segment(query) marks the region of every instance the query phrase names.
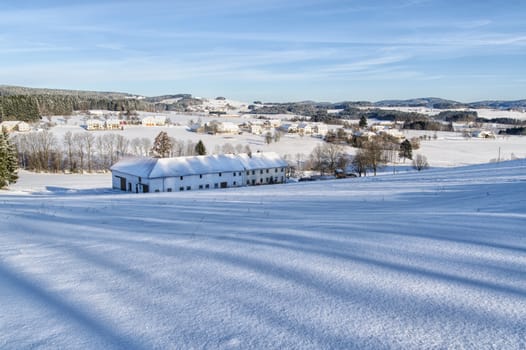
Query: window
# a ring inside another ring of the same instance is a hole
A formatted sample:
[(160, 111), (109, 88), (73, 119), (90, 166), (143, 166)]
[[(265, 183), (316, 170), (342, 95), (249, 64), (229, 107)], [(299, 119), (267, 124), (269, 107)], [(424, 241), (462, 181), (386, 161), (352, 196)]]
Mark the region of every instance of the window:
[(233, 185), (236, 186), (236, 181), (235, 182), (234, 180)]
[(219, 174), (219, 177), (223, 176), (222, 175), (221, 171)]
[(202, 174), (198, 175), (200, 176), (200, 179), (202, 179)]
[(214, 186), (214, 188), (217, 188), (215, 189), (219, 188), (219, 184), (217, 183), (215, 183)]
[(263, 170), (260, 170), (260, 174), (263, 174)]
[(248, 171), (247, 170), (246, 175), (250, 175), (250, 171)]
[(199, 185), (199, 189), (203, 189), (203, 185)]
[(252, 170), (252, 175), (255, 175), (255, 170)]
[(250, 185), (250, 180), (247, 180), (247, 185)]
[(180, 187), (179, 189), (180, 191), (184, 191), (184, 187)]
[(167, 191), (168, 192), (172, 192), (172, 188), (168, 188)]
[(191, 190), (191, 186), (187, 186), (186, 188), (187, 192), (189, 190)]
[(183, 176), (180, 176), (180, 180), (183, 180)]
[(278, 172), (278, 168), (276, 168), (275, 171), (276, 174)]
[(268, 174), (269, 173), (269, 169), (266, 169), (266, 173)]
[(233, 176), (237, 176), (237, 173), (235, 172), (234, 171)]
[(207, 183), (205, 186), (205, 189), (209, 189), (210, 187), (209, 183), (208, 185)]
[(141, 183), (142, 179), (141, 177), (138, 177), (138, 182)]
[(284, 172), (284, 168), (281, 168), (281, 172)]

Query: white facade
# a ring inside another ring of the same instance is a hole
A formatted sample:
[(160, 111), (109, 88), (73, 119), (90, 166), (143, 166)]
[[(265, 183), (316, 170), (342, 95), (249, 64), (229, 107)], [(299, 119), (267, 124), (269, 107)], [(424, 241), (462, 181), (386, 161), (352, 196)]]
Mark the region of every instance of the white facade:
[(250, 133), (258, 135), (261, 135), (263, 132), (263, 128), (262, 124), (251, 124), (249, 125), (250, 131)]
[(312, 126), (311, 124), (304, 122), (302, 122), (298, 124), (297, 128), (297, 132), (303, 135), (309, 135), (313, 133)]
[(25, 132), (30, 131), (30, 125), (27, 123), (23, 121), (5, 121), (1, 123), (0, 124), (0, 131), (4, 130), (7, 132), (14, 132), (12, 131)]
[(325, 136), (328, 132), (328, 126), (325, 124), (318, 123), (313, 126), (313, 133), (317, 135)]
[(217, 132), (220, 133), (231, 134), (235, 134), (239, 133), (240, 130), (238, 125), (231, 122), (221, 122), (217, 124)]
[(142, 126), (150, 126), (148, 127), (157, 126), (164, 126), (166, 123), (166, 117), (164, 116), (149, 116), (144, 118), (143, 118), (141, 122)]
[(112, 166), (112, 188), (130, 192), (167, 192), (224, 188), (252, 185), (284, 183), (287, 163), (274, 153), (256, 153), (254, 154), (200, 156), (192, 157), (127, 159), (119, 162)]
[(89, 130), (101, 130), (105, 129), (105, 124), (103, 121), (96, 119), (88, 119), (86, 122), (86, 129)]
[(105, 124), (107, 130), (116, 130), (121, 129), (121, 124), (120, 120), (116, 119), (108, 119)]
[(282, 124), (280, 127), (281, 130), (287, 133), (296, 133), (298, 130), (298, 124), (292, 123), (284, 123), (286, 124)]

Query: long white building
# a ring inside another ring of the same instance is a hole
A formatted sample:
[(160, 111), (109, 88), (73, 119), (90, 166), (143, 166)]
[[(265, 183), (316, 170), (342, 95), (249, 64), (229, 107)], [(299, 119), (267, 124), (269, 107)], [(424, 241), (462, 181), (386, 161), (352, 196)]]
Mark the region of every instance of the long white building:
[(287, 163), (274, 152), (231, 155), (219, 155), (167, 158), (132, 158), (122, 160), (112, 166), (112, 188), (125, 191), (141, 193), (154, 192), (165, 192), (199, 190), (279, 183), (285, 182)]

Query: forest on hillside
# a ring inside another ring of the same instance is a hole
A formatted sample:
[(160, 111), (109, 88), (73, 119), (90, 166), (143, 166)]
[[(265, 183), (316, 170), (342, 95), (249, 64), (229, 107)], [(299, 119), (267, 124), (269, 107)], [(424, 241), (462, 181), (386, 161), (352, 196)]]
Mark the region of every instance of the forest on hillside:
[[(194, 98), (189, 94), (183, 94), (154, 97), (142, 97), (124, 93), (68, 90), (42, 89), (0, 85), (0, 121), (15, 120), (30, 122), (37, 121), (43, 116), (70, 115), (76, 111), (105, 110), (128, 113), (137, 111), (156, 112), (171, 111), (186, 112), (189, 107), (201, 104), (202, 100)], [(168, 98), (175, 98), (174, 102), (166, 103), (162, 102)]]

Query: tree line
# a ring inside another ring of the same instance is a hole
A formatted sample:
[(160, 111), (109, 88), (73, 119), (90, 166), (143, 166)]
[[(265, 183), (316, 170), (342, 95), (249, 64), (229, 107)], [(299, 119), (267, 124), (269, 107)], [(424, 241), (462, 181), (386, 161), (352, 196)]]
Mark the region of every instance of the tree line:
[(419, 153), (413, 158), (413, 150), (419, 149), (419, 139), (399, 141), (395, 138), (388, 135), (381, 135), (369, 138), (364, 138), (360, 144), (354, 156), (350, 156), (345, 150), (341, 143), (326, 143), (318, 145), (311, 153), (304, 167), (306, 169), (319, 171), (321, 175), (334, 175), (337, 169), (345, 170), (350, 167), (358, 176), (366, 176), (369, 172), (376, 176), (377, 172), (388, 163), (393, 163), (401, 159), (405, 164), (406, 159), (411, 160), (414, 168), (419, 171), (428, 167), (427, 158)]
[[(9, 140), (13, 146), (15, 157), (20, 168), (37, 172), (62, 172), (77, 173), (106, 171), (121, 158), (129, 156), (145, 157), (149, 156), (156, 157), (171, 157), (204, 155), (208, 153), (207, 149), (202, 141), (195, 142), (190, 140), (182, 141), (169, 136), (163, 131), (159, 133), (153, 141), (147, 137), (129, 139), (119, 134), (111, 133), (100, 134), (96, 136), (89, 132), (72, 133), (71, 131), (66, 132), (63, 137), (59, 138), (49, 131), (41, 131), (15, 135)], [(213, 150), (213, 154), (219, 154), (251, 152), (249, 145), (233, 145), (228, 143), (221, 146), (216, 146)]]
[(75, 111), (85, 111), (95, 109), (124, 112), (129, 111), (147, 111), (151, 112), (155, 111), (155, 105), (145, 101), (134, 99), (113, 99), (101, 97), (83, 97), (71, 95), (11, 95), (7, 96), (0, 96), (0, 121), (11, 120), (19, 120), (29, 122), (38, 121), (41, 116), (70, 115)]

